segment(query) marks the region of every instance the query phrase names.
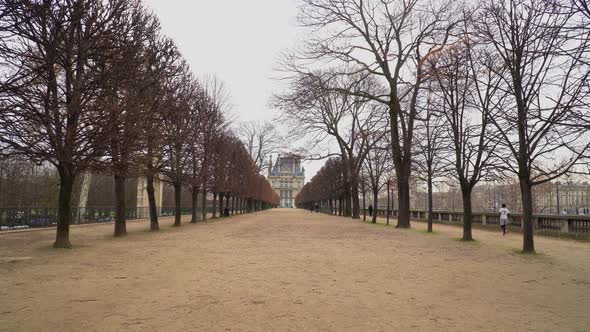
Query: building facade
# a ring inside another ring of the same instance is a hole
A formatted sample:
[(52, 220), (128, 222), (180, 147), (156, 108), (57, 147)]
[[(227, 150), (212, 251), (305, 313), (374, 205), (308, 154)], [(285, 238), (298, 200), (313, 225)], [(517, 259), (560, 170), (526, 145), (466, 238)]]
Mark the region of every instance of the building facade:
[(536, 187), (537, 194), (537, 202), (543, 213), (548, 214), (590, 214), (590, 183), (586, 182), (572, 183), (549, 182)]
[(283, 156), (279, 155), (275, 163), (273, 164), (272, 156), (271, 158), (268, 170), (268, 175), (267, 177), (273, 189), (280, 197), (280, 207), (285, 208), (295, 208), (295, 198), (303, 186), (305, 177), (305, 171), (303, 167), (301, 167), (301, 157), (293, 154), (288, 154)]

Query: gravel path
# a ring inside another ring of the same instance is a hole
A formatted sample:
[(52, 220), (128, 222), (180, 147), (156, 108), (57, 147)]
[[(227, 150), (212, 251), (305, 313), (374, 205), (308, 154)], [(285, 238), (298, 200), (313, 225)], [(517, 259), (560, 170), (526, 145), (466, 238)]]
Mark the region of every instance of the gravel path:
[(590, 331), (590, 243), (537, 237), (536, 245), (543, 254), (529, 257), (515, 253), (521, 242), (520, 234), (510, 234), (504, 238), (497, 232), (474, 230), (475, 243), (464, 243), (454, 240), (462, 233), (459, 227), (435, 225), (436, 234), (424, 234), (424, 224), (414, 223), (412, 230), (402, 230), (298, 210), (278, 209), (211, 222), (172, 228), (170, 219), (163, 220), (161, 233), (149, 233), (147, 221), (129, 223), (129, 237), (122, 239), (111, 238), (112, 225), (96, 225), (72, 228), (73, 250), (54, 250), (50, 248), (54, 234), (53, 229), (0, 235), (0, 331), (107, 331), (114, 330), (137, 331), (261, 331), (309, 330), (356, 331)]

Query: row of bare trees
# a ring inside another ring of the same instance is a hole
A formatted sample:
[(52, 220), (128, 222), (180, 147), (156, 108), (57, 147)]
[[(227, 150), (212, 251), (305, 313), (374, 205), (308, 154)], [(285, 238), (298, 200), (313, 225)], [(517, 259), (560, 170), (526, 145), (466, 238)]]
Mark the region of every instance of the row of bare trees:
[(344, 201), (346, 198), (344, 195), (344, 164), (341, 158), (337, 157), (332, 157), (327, 160), (325, 164), (309, 182), (305, 184), (295, 199), (296, 207), (313, 210), (320, 207), (322, 212), (328, 211), (330, 213), (341, 216), (346, 215)]
[(172, 41), (162, 34), (157, 18), (137, 0), (58, 0), (36, 1), (0, 0), (0, 154), (19, 155), (39, 164), (46, 162), (53, 164), (59, 173), (58, 227), (54, 247), (70, 247), (69, 226), (73, 213), (71, 205), (74, 178), (90, 172), (105, 172), (114, 176), (116, 204), (115, 236), (126, 235), (125, 208), (125, 184), (128, 177), (146, 177), (152, 231), (159, 229), (153, 181), (160, 177), (172, 184), (175, 191), (175, 225), (180, 225), (180, 194), (183, 185), (193, 192), (193, 223), (197, 220), (196, 203), (199, 192), (205, 207), (206, 192), (214, 192), (249, 210), (265, 207), (277, 201), (269, 184), (261, 179), (253, 162), (244, 148), (227, 128), (228, 95), (223, 85), (216, 78), (196, 79)]
[(5, 207), (19, 207), (23, 206), (27, 207), (36, 205), (47, 206), (54, 206), (57, 202), (57, 177), (54, 168), (47, 165), (37, 165), (24, 160), (16, 160), (0, 159), (0, 208)]
[[(291, 91), (279, 97), (283, 112), (295, 122), (335, 137), (344, 136), (346, 141), (364, 142), (352, 147), (353, 156), (339, 153), (343, 165), (364, 164), (365, 168), (344, 167), (342, 190), (355, 194), (353, 181), (360, 172), (368, 174), (370, 186), (380, 191), (383, 182), (373, 182), (384, 173), (393, 173), (383, 178), (397, 180), (398, 227), (409, 227), (410, 182), (419, 179), (426, 183), (431, 203), (434, 183), (457, 183), (461, 191), (464, 215), (463, 240), (473, 240), (471, 229), (472, 212), (471, 193), (479, 182), (517, 177), (520, 185), (523, 220), (523, 252), (534, 252), (532, 188), (557, 178), (569, 172), (586, 171), (590, 149), (589, 114), (590, 37), (588, 3), (584, 0), (497, 0), (474, 3), (412, 0), (399, 1), (305, 0), (300, 12), (300, 22), (311, 31), (304, 47), (285, 56), (284, 65)], [(299, 202), (310, 202), (309, 193), (319, 193), (313, 180), (299, 198)], [(357, 116), (344, 117), (350, 109), (362, 109)], [(362, 130), (365, 119), (378, 120)], [(337, 102), (325, 103), (325, 96), (331, 96)], [(311, 141), (322, 138), (316, 134)]]

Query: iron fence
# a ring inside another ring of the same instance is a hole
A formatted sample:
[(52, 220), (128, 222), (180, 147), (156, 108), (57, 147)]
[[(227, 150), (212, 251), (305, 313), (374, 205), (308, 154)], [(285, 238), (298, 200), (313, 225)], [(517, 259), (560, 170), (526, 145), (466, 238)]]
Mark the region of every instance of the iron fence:
[[(0, 231), (7, 230), (30, 228), (52, 227), (57, 225), (58, 208), (52, 207), (0, 207)], [(114, 221), (116, 213), (114, 207), (81, 207), (72, 209), (72, 213), (71, 224), (82, 224), (101, 223)], [(126, 220), (145, 219), (149, 218), (149, 207), (134, 207), (126, 209)], [(175, 207), (157, 207), (158, 217), (175, 216)], [(192, 208), (188, 207), (181, 207), (181, 215), (192, 214)], [(211, 213), (214, 209), (208, 206), (207, 213)], [(202, 210), (199, 207), (198, 214), (200, 215)]]

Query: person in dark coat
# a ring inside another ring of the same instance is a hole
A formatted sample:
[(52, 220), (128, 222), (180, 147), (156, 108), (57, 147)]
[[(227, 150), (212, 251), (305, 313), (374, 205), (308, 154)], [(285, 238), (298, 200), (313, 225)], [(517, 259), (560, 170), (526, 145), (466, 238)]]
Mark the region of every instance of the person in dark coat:
[(370, 204), (368, 208), (369, 215), (372, 217), (373, 210), (373, 206)]

